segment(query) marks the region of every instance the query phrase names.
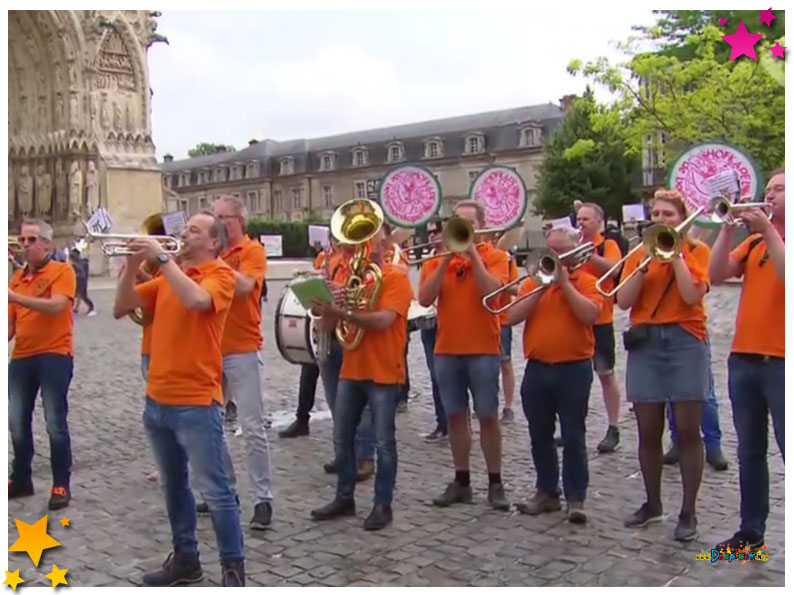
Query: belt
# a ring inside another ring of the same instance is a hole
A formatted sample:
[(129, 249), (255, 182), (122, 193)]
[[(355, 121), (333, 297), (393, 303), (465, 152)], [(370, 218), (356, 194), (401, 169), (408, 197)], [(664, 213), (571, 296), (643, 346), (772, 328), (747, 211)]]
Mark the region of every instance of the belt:
[(734, 356), (749, 362), (758, 363), (765, 363), (763, 364), (779, 361), (783, 362), (785, 358), (763, 354), (743, 353), (733, 353)]

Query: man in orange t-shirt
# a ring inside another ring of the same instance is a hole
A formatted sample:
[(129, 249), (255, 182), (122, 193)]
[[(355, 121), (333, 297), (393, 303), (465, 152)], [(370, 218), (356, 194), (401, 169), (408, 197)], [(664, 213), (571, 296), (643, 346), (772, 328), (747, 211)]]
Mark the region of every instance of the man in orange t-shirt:
[(770, 413), (780, 454), (785, 458), (785, 324), (785, 176), (783, 169), (772, 172), (767, 185), (765, 200), (772, 204), (772, 220), (759, 210), (748, 210), (739, 217), (750, 227), (751, 235), (731, 252), (735, 226), (731, 223), (724, 225), (713, 247), (709, 269), (711, 283), (717, 284), (733, 277), (743, 277), (744, 281), (736, 321), (736, 330), (728, 362), (728, 386), (738, 443), (741, 505), (740, 512), (741, 522), (739, 530), (733, 537), (715, 548), (720, 550), (727, 546), (734, 550), (747, 546), (755, 549), (763, 545), (769, 508), (769, 484), (766, 437)]
[(266, 272), (266, 257), (263, 245), (245, 235), (248, 212), (242, 200), (230, 195), (222, 195), (214, 203), (213, 212), (225, 225), (227, 245), (220, 258), (235, 271), (235, 295), (224, 327), (221, 349), (223, 357), (223, 386), (224, 398), (229, 404), (235, 403), (246, 445), (247, 465), (254, 504), (254, 514), (250, 522), (251, 529), (263, 530), (270, 526), (272, 515), (272, 474), (265, 416), (263, 386), (263, 362), (260, 352), (262, 345), (260, 293)]
[(53, 481), (49, 503), (49, 510), (57, 510), (68, 506), (70, 499), (71, 442), (67, 420), (67, 397), (73, 371), (73, 319), (71, 306), (76, 290), (76, 275), (71, 265), (55, 261), (51, 258), (53, 234), (51, 226), (39, 219), (26, 219), (22, 224), (19, 240), (24, 249), (25, 267), (15, 271), (9, 282), (8, 301), (8, 340), (16, 339), (8, 370), (9, 408), (9, 422), (14, 454), (8, 488), (9, 499), (32, 495), (34, 491), (31, 472), (34, 444), (31, 425), (36, 396), (40, 387), (50, 445), (50, 457)]
[[(500, 366), (505, 403), (502, 415), (502, 423), (508, 423), (514, 421), (514, 414), (513, 409), (515, 397), (515, 374), (512, 362), (512, 327), (506, 323), (508, 312), (504, 311), (499, 315), (500, 323)], [(519, 276), (516, 260), (510, 253), (505, 251), (505, 256), (508, 260), (508, 283), (516, 281)], [(518, 292), (518, 288), (515, 284), (508, 290), (502, 293), (499, 307), (503, 307), (510, 303)]]
[(382, 283), (381, 294), (375, 307), (368, 311), (352, 311), (343, 302), (327, 304), (315, 302), (316, 311), (326, 319), (342, 320), (364, 331), (363, 339), (356, 349), (344, 349), (334, 412), (334, 439), (338, 477), (336, 495), (332, 503), (312, 511), (312, 517), (319, 521), (355, 514), (354, 490), (357, 477), (357, 469), (355, 440), (359, 423), (366, 406), (370, 407), (377, 448), (377, 467), (374, 492), (374, 507), (364, 523), (365, 530), (381, 530), (392, 522), (392, 501), (397, 469), (397, 451), (395, 433), (395, 418), (401, 384), (405, 383), (404, 353), (407, 331), (407, 315), (413, 296), (413, 288), (405, 271), (384, 261), (383, 256), (389, 245), (385, 231), (381, 229), (371, 241), (372, 245), (369, 259), (382, 269)]
[[(524, 354), (527, 361), (521, 388), (522, 405), (529, 425), (532, 458), (537, 472), (536, 493), (529, 502), (517, 505), (519, 512), (533, 515), (560, 510), (558, 458), (554, 437), (555, 422), (559, 415), (564, 443), (563, 458), (563, 490), (568, 508), (567, 515), (570, 523), (585, 523), (586, 519), (583, 506), (589, 481), (586, 442), (586, 418), (593, 375), (592, 358), (595, 351), (595, 340), (592, 327), (602, 307), (602, 298), (595, 288), (596, 278), (583, 269), (570, 273), (563, 267), (557, 281), (548, 288), (522, 300), (508, 311), (507, 323), (512, 325), (524, 322)], [(556, 228), (547, 234), (547, 247), (560, 255), (578, 246), (578, 232), (569, 228)], [(522, 284), (518, 299), (539, 287), (535, 280), (529, 279)]]
[[(621, 397), (614, 371), (615, 361), (615, 338), (613, 322), (614, 299), (603, 299), (601, 310), (593, 328), (595, 339), (595, 351), (593, 359), (593, 366), (601, 384), (608, 421), (608, 427), (605, 437), (597, 446), (598, 451), (604, 453), (613, 452), (618, 446), (620, 439), (618, 425)], [(601, 233), (604, 223), (604, 213), (602, 208), (594, 203), (583, 203), (577, 211), (577, 224), (582, 233), (582, 242), (593, 242), (595, 250), (588, 263), (583, 267), (584, 271), (598, 278), (602, 276), (622, 258), (618, 244), (613, 239), (605, 239)], [(605, 289), (610, 291), (619, 272), (613, 273), (613, 279), (605, 282)]]
[[(508, 261), (502, 251), (497, 250), (489, 243), (477, 243), (482, 239), (475, 236), (475, 240), (465, 253), (444, 256), (427, 261), (422, 268), (418, 298), (419, 304), (426, 308), (438, 300), (438, 327), (434, 357), (435, 370), (444, 408), (447, 415), (450, 442), (455, 468), (455, 478), (440, 497), (433, 499), (434, 506), (447, 506), (460, 502), (470, 502), (472, 498), (469, 467), (471, 439), (468, 392), (472, 394), (474, 409), (479, 419), (482, 445), (489, 477), (488, 500), (495, 509), (509, 510), (501, 478), (501, 431), (499, 419), (500, 319), (487, 311), (482, 303), (483, 297), (506, 284), (509, 272)], [(470, 222), (474, 230), (483, 229), (485, 220), (483, 208), (476, 202), (462, 201), (456, 205), (456, 214)]]
[[(221, 345), (224, 327), (236, 290), (234, 271), (218, 258), (225, 245), (225, 225), (208, 210), (190, 218), (182, 232), (181, 268), (152, 238), (142, 238), (129, 243), (133, 251), (118, 282), (113, 312), (118, 319), (139, 307), (152, 314), (151, 359), (143, 420), (162, 479), (172, 533), (173, 551), (159, 570), (144, 575), (143, 582), (149, 586), (166, 586), (200, 581), (203, 574), (199, 560), (196, 536), (196, 505), (188, 479), (188, 470), (208, 503), (222, 567), (223, 586), (244, 586), (244, 553), (238, 506), (224, 463), (223, 402), (222, 384), (223, 366)], [(148, 282), (135, 286), (135, 274), (144, 260), (159, 266), (162, 275)]]

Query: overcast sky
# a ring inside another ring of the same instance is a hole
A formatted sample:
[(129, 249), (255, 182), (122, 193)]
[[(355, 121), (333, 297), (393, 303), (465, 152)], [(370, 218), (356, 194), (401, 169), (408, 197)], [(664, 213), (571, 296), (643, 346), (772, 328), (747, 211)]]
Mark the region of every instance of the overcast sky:
[(163, 11), (157, 31), (169, 38), (170, 45), (156, 44), (148, 52), (153, 92), (153, 127), (158, 159), (168, 152), (180, 160), (197, 142), (208, 141), (244, 147), (251, 138), (284, 140), (325, 135), (540, 103), (556, 102), (566, 93), (581, 93), (586, 83), (565, 73), (571, 58), (594, 59), (602, 55), (620, 58), (613, 42), (627, 39), (633, 25), (653, 23), (651, 11), (624, 9), (609, 11), (599, 4), (590, 15), (572, 7), (565, 12), (389, 12)]

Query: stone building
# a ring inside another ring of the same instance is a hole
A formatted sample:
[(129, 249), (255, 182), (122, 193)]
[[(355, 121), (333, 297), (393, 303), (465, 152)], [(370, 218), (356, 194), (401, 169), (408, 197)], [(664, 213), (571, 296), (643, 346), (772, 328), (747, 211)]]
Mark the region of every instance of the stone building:
[(218, 195), (226, 193), (236, 195), (245, 200), (250, 212), (268, 218), (285, 221), (327, 220), (336, 206), (354, 197), (375, 198), (379, 182), (388, 170), (403, 163), (420, 164), (434, 173), (440, 182), (445, 199), (442, 214), (447, 214), (454, 203), (468, 196), (471, 183), (479, 172), (493, 164), (514, 167), (522, 176), (529, 190), (528, 225), (533, 226), (531, 203), (535, 193), (535, 180), (543, 155), (543, 140), (560, 122), (564, 114), (564, 107), (550, 103), (324, 137), (281, 142), (272, 140), (252, 141), (245, 149), (176, 161), (168, 154), (161, 166), (165, 189), (169, 191), (169, 210), (181, 209), (189, 215), (210, 206)]

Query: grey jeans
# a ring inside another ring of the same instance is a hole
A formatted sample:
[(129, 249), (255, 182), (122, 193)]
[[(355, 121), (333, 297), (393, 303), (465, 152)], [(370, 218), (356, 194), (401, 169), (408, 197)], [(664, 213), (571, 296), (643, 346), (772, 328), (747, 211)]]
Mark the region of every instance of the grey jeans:
[(263, 362), (259, 351), (227, 355), (223, 357), (223, 390), (225, 398), (233, 400), (237, 404), (238, 418), (246, 444), (248, 470), (254, 503), (268, 502), (273, 499), (271, 488), (272, 480), (269, 444), (266, 430), (263, 388)]

